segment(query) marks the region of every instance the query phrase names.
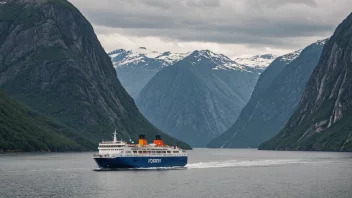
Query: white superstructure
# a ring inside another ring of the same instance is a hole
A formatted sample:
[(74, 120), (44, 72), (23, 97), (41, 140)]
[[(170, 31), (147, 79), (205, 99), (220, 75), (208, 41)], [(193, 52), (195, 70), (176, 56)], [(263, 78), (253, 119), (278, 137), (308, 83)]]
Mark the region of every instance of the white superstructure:
[(146, 141), (143, 136), (139, 139), (139, 144), (129, 144), (124, 141), (117, 141), (117, 135), (116, 130), (113, 134), (113, 141), (102, 141), (98, 147), (99, 153), (94, 155), (94, 158), (107, 157), (142, 157), (151, 156), (155, 157), (164, 156), (187, 156), (186, 150), (184, 150), (176, 146), (171, 146), (165, 145), (158, 135), (156, 139), (153, 144), (146, 144)]

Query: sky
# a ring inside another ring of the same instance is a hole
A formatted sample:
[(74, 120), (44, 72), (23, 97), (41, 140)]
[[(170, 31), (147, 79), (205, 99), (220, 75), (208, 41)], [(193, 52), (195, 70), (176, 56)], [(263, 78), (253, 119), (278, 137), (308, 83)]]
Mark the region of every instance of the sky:
[(231, 57), (240, 57), (268, 53), (280, 55), (300, 49), (316, 41), (330, 37), (339, 23), (343, 21), (351, 12), (352, 0), (68, 0), (75, 5), (92, 24), (100, 42), (106, 51), (111, 51), (117, 49), (135, 49), (142, 46), (154, 51), (188, 52), (198, 49), (208, 49), (216, 53), (221, 53)]

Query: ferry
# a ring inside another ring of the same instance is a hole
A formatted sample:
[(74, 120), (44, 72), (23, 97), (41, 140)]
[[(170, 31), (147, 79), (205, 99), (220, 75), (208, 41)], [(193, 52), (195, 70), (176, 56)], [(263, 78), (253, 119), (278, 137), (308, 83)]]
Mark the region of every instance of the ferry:
[(188, 158), (186, 150), (180, 148), (176, 146), (169, 146), (164, 143), (160, 135), (156, 135), (154, 142), (149, 145), (144, 135), (139, 135), (139, 140), (138, 144), (130, 144), (125, 141), (117, 141), (117, 135), (116, 130), (113, 134), (113, 141), (102, 141), (98, 147), (99, 153), (93, 155), (93, 158), (99, 167), (100, 170), (108, 169), (151, 168), (176, 167), (184, 167), (187, 163)]

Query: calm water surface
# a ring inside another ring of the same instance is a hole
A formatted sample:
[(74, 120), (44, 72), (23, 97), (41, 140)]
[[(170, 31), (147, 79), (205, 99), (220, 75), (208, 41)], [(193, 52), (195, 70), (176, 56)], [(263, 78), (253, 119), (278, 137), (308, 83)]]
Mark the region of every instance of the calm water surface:
[(352, 198), (352, 153), (306, 152), (290, 152), (262, 151), (242, 149), (196, 149), (189, 152), (189, 163), (186, 169), (180, 170), (146, 170), (97, 172), (92, 170), (97, 168), (92, 158), (92, 153), (42, 153), (20, 154), (0, 154), (0, 197), (134, 197), (149, 197), (154, 198), (165, 197), (299, 197), (336, 198)]

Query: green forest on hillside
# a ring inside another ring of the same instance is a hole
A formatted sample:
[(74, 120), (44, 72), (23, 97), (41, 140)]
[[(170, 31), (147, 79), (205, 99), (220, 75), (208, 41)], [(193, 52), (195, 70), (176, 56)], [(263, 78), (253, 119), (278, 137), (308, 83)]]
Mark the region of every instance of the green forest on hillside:
[(94, 148), (93, 144), (81, 138), (78, 138), (71, 134), (71, 130), (65, 126), (53, 120), (28, 109), (28, 108), (21, 104), (6, 96), (4, 92), (0, 91), (0, 151), (81, 151), (86, 150), (83, 148)]

